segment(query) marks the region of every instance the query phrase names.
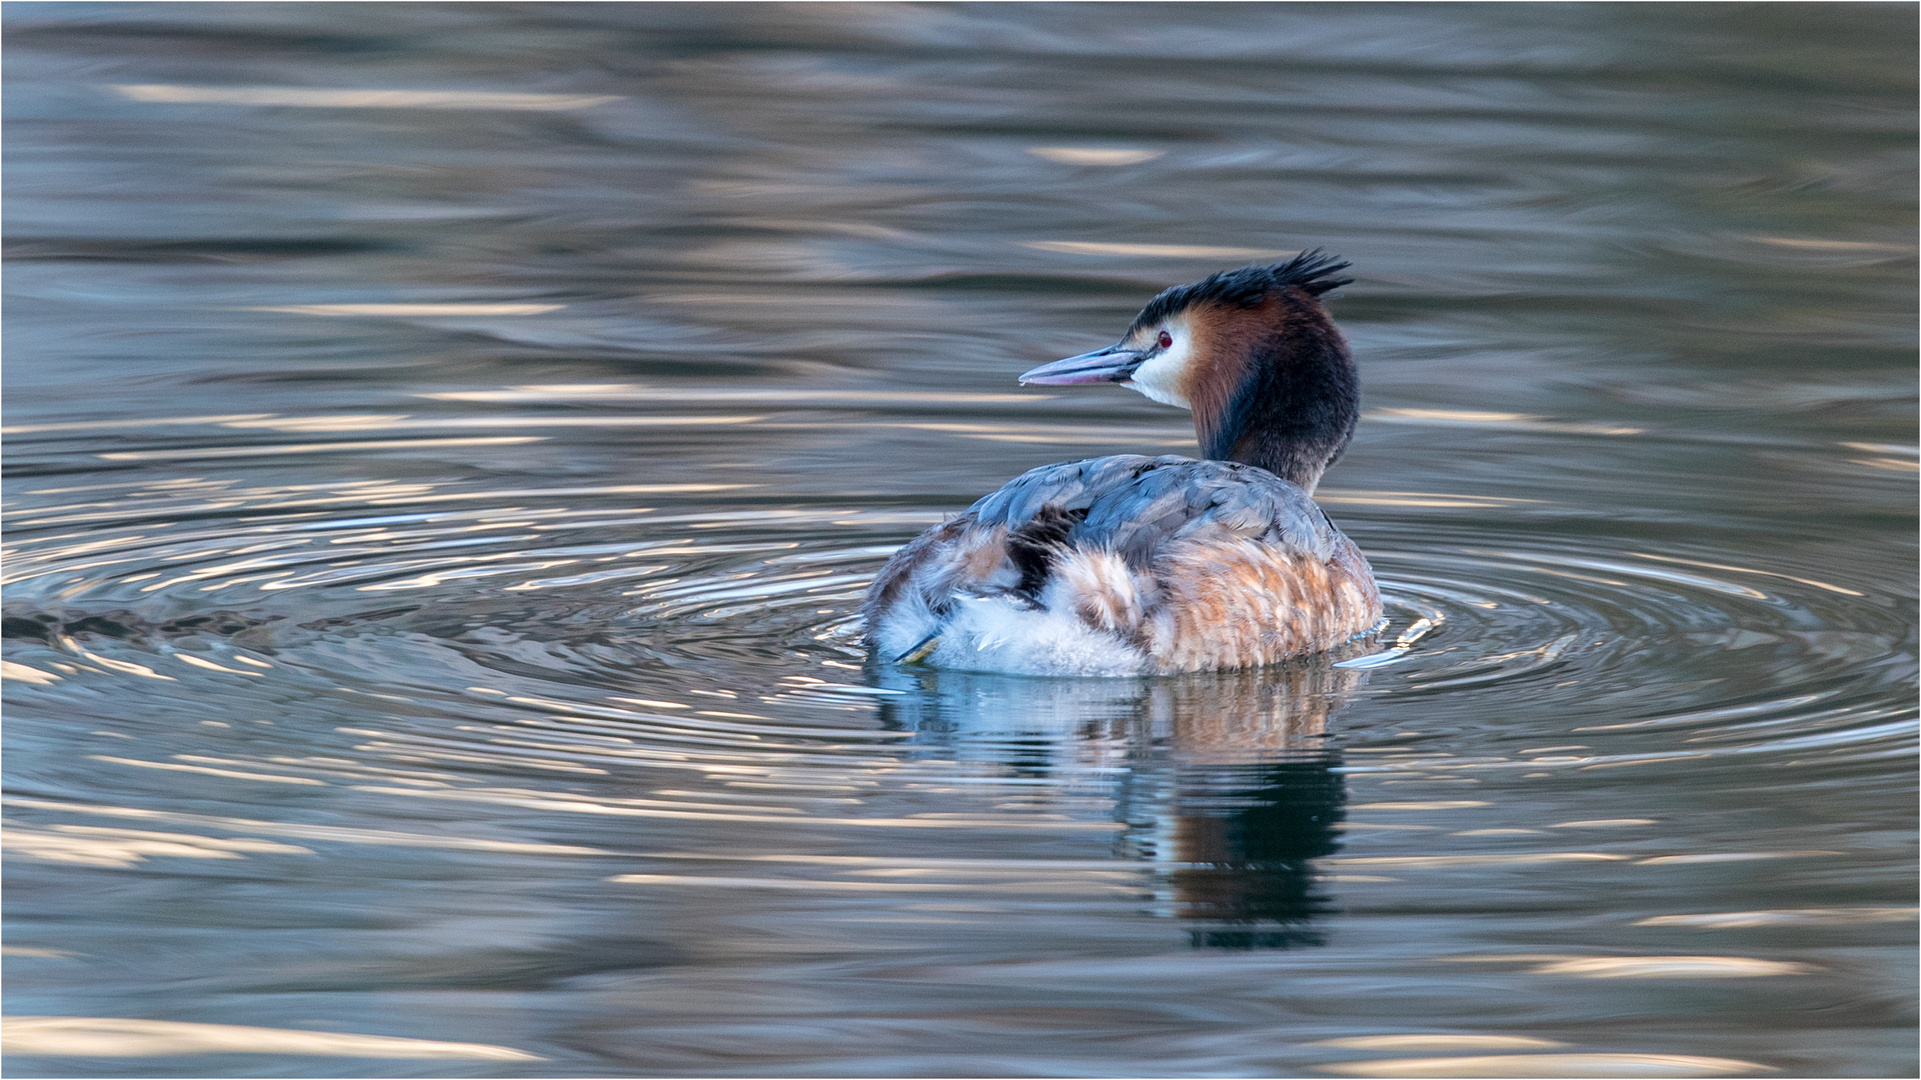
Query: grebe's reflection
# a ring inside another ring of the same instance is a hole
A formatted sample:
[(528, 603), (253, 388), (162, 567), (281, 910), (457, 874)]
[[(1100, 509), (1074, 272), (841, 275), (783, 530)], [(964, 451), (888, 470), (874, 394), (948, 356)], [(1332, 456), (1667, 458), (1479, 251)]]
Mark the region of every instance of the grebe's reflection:
[(1195, 946), (1243, 948), (1295, 947), (1323, 942), (1313, 923), (1330, 905), (1317, 884), (1312, 860), (1336, 851), (1346, 795), (1337, 753), (1324, 746), (1329, 719), (1360, 686), (1365, 672), (1335, 667), (1323, 657), (1257, 670), (1138, 680), (1028, 678), (937, 670), (886, 669), (876, 673), (883, 687), (904, 691), (884, 706), (888, 722), (918, 733), (920, 743), (961, 761), (992, 762), (1016, 777), (1051, 779), (1056, 796), (1110, 794), (1116, 818), (1128, 827), (1117, 844), (1117, 856), (1152, 861), (1163, 872), (1160, 911), (1191, 923), (1189, 935)]

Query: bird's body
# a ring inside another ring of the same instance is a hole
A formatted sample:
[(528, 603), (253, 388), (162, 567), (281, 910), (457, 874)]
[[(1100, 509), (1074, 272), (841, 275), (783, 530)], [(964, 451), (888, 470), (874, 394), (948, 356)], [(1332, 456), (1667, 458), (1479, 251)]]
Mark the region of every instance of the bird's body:
[(869, 639), (883, 656), (967, 670), (1066, 675), (1142, 675), (1256, 666), (1331, 647), (1373, 628), (1382, 618), (1378, 593), (1366, 560), (1309, 497), (1321, 472), (1345, 446), (1358, 412), (1358, 391), (1344, 343), (1315, 298), (1340, 283), (1326, 276), (1346, 265), (1311, 253), (1275, 267), (1252, 267), (1165, 292), (1144, 310), (1118, 346), (1030, 370), (1022, 381), (1051, 384), (1120, 381), (1155, 399), (1192, 408), (1207, 460), (1118, 455), (1031, 469), (898, 551), (872, 585), (865, 608)]

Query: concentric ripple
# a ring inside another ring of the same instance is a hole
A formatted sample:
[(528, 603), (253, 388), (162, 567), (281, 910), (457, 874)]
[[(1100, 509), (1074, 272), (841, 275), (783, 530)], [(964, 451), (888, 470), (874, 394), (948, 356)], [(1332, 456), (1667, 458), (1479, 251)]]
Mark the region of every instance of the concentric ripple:
[[(540, 730), (535, 740), (502, 738), (485, 726), (431, 726), (429, 733), (357, 732), (378, 755), (486, 772), (605, 775), (598, 761), (682, 759), (699, 747), (728, 758), (767, 754), (788, 770), (821, 740), (872, 740), (871, 717), (848, 722), (846, 710), (871, 713), (871, 690), (841, 681), (858, 675), (861, 659), (849, 613), (879, 552), (846, 541), (896, 527), (888, 514), (872, 525), (858, 512), (798, 509), (699, 511), (683, 504), (635, 505), (641, 499), (705, 497), (704, 485), (541, 492), (471, 493), (452, 500), (377, 484), (300, 490), (181, 484), (121, 492), (129, 520), (108, 523), (85, 504), (55, 503), (15, 518), (7, 627), (16, 674), (55, 693), (77, 680), (148, 678), (155, 699), (192, 702), (212, 679), (231, 710), (238, 695), (264, 705), (283, 686), (403, 706), (391, 719), (482, 718)], [(89, 518), (83, 542), (70, 531), (80, 516)], [(569, 505), (598, 495), (603, 504), (582, 510)], [(800, 675), (834, 666), (838, 679)], [(770, 645), (786, 666), (768, 667)], [(285, 723), (265, 713), (246, 720)]]
[[(1795, 564), (1744, 567), (1700, 544), (1612, 537), (1585, 521), (1489, 520), (1427, 497), (1420, 521), (1333, 492), (1328, 503), (1372, 558), (1389, 612), (1384, 629), (1335, 653), (1261, 670), (1152, 679), (1031, 679), (878, 664), (861, 649), (857, 609), (871, 573), (943, 508), (760, 501), (750, 491), (685, 483), (549, 490), (357, 483), (286, 488), (170, 479), (93, 493), (28, 491), (15, 511), (7, 555), (7, 674), (17, 723), (13, 751), (48, 762), (10, 795), (9, 848), (39, 864), (134, 873), (164, 863), (295, 861), (338, 850), (394, 874), (388, 852), (490, 860), (552, 888), (615, 890), (617, 901), (699, 924), (742, 906), (803, 926), (957, 920), (1033, 929), (1154, 926), (1182, 947), (1213, 952), (1329, 949), (1367, 904), (1558, 904), (1563, 888), (1598, 895), (1710, 883), (1729, 866), (1805, 864), (1818, 876), (1850, 857), (1846, 841), (1804, 830), (1756, 845), (1680, 796), (1651, 811), (1619, 778), (1728, 773), (1771, 790), (1912, 750), (1912, 627), (1861, 583)], [(1812, 977), (1826, 969), (1789, 957), (1627, 957), (1577, 950), (1537, 969), (1593, 978)], [(1653, 928), (1675, 909), (1657, 900), (1631, 910)], [(1826, 899), (1805, 907), (1847, 918), (1866, 908)], [(588, 977), (600, 959), (554, 960), (571, 977)], [(1773, 896), (1735, 909), (1789, 908)]]
[(1372, 684), (1381, 693), (1445, 696), (1454, 706), (1524, 695), (1529, 707), (1564, 719), (1578, 733), (1619, 732), (1624, 739), (1687, 754), (1822, 746), (1825, 754), (1872, 753), (1901, 745), (1911, 728), (1890, 692), (1911, 678), (1912, 629), (1895, 604), (1870, 599), (1864, 588), (1814, 576), (1827, 570), (1793, 566), (1745, 567), (1731, 564), (1727, 555), (1690, 546), (1475, 530), (1391, 534), (1369, 548), (1396, 626), (1406, 625), (1388, 651), (1357, 661), (1375, 672)]
[[(899, 541), (941, 511), (753, 504), (721, 485), (671, 484), (496, 492), (371, 483), (273, 488), (223, 481), (181, 480), (39, 493), (13, 517), (7, 585), (11, 673), (50, 694), (97, 679), (149, 679), (154, 696), (195, 701), (205, 689), (270, 698), (282, 683), (401, 705), (410, 722), (448, 714), (541, 729), (540, 740), (502, 739), (486, 726), (382, 738), (369, 747), (451, 767), (601, 775), (606, 759), (653, 759), (701, 745), (735, 762), (780, 749), (782, 774), (823, 766), (807, 739), (852, 740), (866, 750), (899, 741), (903, 702), (942, 680), (869, 664), (861, 648), (856, 613), (867, 579)], [(1911, 678), (1912, 627), (1887, 603), (1817, 567), (1737, 565), (1699, 546), (1516, 527), (1399, 522), (1349, 511), (1343, 517), (1376, 566), (1390, 617), (1385, 630), (1323, 661), (1347, 672), (1345, 698), (1419, 701), (1422, 741), (1494, 736), (1518, 701), (1562, 727), (1580, 762), (1794, 750), (1805, 759), (1898, 752), (1910, 728), (1888, 691)], [(1044, 680), (1000, 680), (1015, 688), (1023, 729), (1047, 713), (1084, 721), (1096, 697), (1125, 712), (1154, 696), (1127, 680), (1111, 688)], [(1273, 682), (1268, 674), (1211, 676), (1215, 694)], [(993, 728), (993, 709), (969, 722)]]

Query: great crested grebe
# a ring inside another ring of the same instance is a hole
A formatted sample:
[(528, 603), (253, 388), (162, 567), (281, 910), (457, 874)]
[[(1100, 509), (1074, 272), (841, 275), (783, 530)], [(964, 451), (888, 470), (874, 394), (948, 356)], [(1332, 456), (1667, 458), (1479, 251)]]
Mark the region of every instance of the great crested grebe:
[(1031, 469), (896, 552), (874, 581), (864, 607), (868, 639), (883, 657), (963, 670), (1062, 675), (1139, 675), (1250, 667), (1329, 648), (1375, 627), (1383, 617), (1378, 592), (1366, 559), (1309, 498), (1323, 472), (1346, 448), (1359, 414), (1358, 378), (1344, 339), (1317, 298), (1352, 279), (1332, 277), (1350, 264), (1315, 249), (1278, 264), (1223, 272), (1155, 296), (1114, 346), (1036, 367), (1019, 377), (1023, 385), (1123, 384), (1156, 401), (1191, 409), (1204, 459), (1116, 455)]

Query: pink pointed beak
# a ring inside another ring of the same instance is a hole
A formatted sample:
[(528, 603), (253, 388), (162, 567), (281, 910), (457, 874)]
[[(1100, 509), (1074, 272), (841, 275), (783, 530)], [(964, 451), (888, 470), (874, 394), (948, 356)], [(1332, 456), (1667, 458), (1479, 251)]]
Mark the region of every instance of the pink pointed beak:
[(1058, 386), (1126, 381), (1146, 358), (1142, 354), (1120, 343), (1107, 348), (1059, 360), (1036, 367), (1022, 374), (1019, 378), (1020, 385)]

